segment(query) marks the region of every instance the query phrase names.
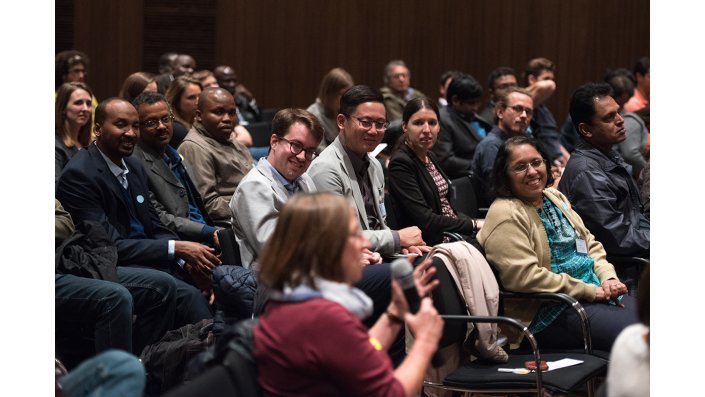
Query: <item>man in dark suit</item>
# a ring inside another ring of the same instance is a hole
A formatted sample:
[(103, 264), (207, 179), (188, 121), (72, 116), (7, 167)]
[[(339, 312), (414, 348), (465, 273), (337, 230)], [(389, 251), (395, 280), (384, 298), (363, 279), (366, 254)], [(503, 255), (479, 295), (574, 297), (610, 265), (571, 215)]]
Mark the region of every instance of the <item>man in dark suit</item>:
[(440, 109), (440, 115), (441, 129), (437, 143), (432, 150), (438, 159), (441, 167), (451, 180), (470, 174), (472, 166), (472, 160), (476, 146), (489, 132), (492, 128), (491, 124), (477, 115), (481, 104), (482, 88), (479, 82), (470, 75), (463, 75), (462, 77), (454, 78), (449, 85), (446, 94), (448, 105)]
[(160, 222), (157, 213), (150, 203), (146, 177), (144, 169), (138, 160), (129, 157), (135, 147), (139, 125), (137, 111), (130, 103), (119, 98), (109, 98), (98, 106), (95, 117), (95, 143), (76, 154), (66, 166), (58, 182), (56, 194), (77, 224), (84, 220), (96, 221), (103, 225), (118, 251), (118, 266), (153, 266), (175, 276), (177, 288), (177, 311), (175, 326), (196, 322), (212, 316), (207, 302), (199, 290), (183, 280), (193, 281), (203, 290), (210, 289), (210, 272), (220, 261), (213, 253), (213, 249), (198, 243), (181, 240)]
[(179, 235), (181, 239), (213, 245), (216, 239), (215, 228), (205, 209), (200, 195), (189, 175), (190, 166), (169, 143), (173, 133), (173, 114), (166, 98), (161, 94), (154, 92), (143, 92), (132, 102), (138, 112), (140, 124), (140, 134), (133, 156), (141, 161), (147, 172), (150, 194), (150, 201), (157, 211), (161, 222)]

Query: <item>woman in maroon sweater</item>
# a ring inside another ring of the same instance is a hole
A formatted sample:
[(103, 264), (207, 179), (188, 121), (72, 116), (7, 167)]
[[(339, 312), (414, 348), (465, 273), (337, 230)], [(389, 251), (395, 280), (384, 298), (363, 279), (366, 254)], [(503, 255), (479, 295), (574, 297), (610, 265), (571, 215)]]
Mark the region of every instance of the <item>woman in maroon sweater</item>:
[[(402, 292), (396, 282), (392, 283), (392, 300), (385, 315), (381, 316), (372, 328), (366, 329), (360, 321), (372, 312), (372, 301), (361, 291), (352, 286), (362, 275), (362, 250), (370, 245), (362, 234), (353, 210), (345, 198), (328, 193), (296, 194), (286, 205), (280, 214), (276, 228), (260, 259), (260, 282), (272, 290), (270, 300), (254, 331), (255, 347), (259, 383), (265, 396), (291, 396), (295, 395), (318, 396), (415, 396), (420, 389), (424, 375), (442, 332), (443, 322), (428, 298), (423, 298), (420, 310), (415, 314), (410, 314)], [(394, 370), (385, 351), (402, 328), (404, 320), (415, 337), (415, 342), (400, 366)], [(413, 273), (422, 297), (437, 285), (438, 281), (430, 282), (434, 274), (429, 260), (418, 266)]]

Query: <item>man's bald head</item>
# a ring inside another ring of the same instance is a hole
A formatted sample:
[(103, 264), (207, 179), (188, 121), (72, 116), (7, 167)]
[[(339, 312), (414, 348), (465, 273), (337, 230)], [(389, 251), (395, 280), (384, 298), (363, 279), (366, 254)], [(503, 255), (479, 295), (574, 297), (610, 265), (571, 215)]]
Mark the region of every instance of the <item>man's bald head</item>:
[(235, 102), (233, 96), (230, 92), (223, 88), (219, 87), (209, 87), (204, 89), (201, 93), (199, 97), (198, 104), (198, 111), (203, 112), (207, 104), (209, 104), (214, 101), (230, 101)]
[(228, 90), (231, 94), (235, 95), (235, 88), (237, 85), (237, 76), (233, 68), (226, 65), (222, 65), (215, 68), (213, 72), (220, 86)]

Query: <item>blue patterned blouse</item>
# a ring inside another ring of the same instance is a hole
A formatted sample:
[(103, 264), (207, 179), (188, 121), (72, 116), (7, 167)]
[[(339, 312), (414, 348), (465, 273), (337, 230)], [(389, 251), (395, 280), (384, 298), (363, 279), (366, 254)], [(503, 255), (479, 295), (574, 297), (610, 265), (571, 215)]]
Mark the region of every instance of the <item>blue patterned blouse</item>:
[[(551, 271), (555, 273), (565, 273), (574, 278), (589, 284), (600, 286), (600, 281), (594, 271), (594, 261), (589, 255), (577, 253), (576, 240), (582, 237), (576, 233), (574, 228), (561, 212), (548, 198), (544, 196), (542, 208), (536, 209), (547, 233), (551, 258)], [(559, 316), (566, 306), (555, 302), (543, 303), (528, 329), (533, 333), (537, 333), (544, 329)]]

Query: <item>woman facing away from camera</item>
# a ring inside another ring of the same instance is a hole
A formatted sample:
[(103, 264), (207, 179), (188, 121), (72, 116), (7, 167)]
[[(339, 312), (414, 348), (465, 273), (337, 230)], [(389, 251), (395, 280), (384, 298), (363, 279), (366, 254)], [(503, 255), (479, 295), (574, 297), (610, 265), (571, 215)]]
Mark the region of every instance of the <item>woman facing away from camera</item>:
[[(590, 320), (592, 342), (595, 349), (609, 351), (619, 333), (626, 327), (637, 322), (635, 299), (627, 294), (627, 287), (618, 278), (612, 264), (607, 262), (604, 248), (585, 227), (581, 218), (572, 208), (566, 197), (551, 187), (553, 177), (547, 171), (547, 156), (537, 148), (536, 140), (527, 136), (517, 136), (509, 139), (500, 147), (493, 168), (490, 185), (491, 192), (496, 198), (490, 207), (483, 227), (476, 237), (485, 250), (488, 262), (498, 270), (504, 288), (516, 292), (563, 292), (579, 300), (584, 307)], [(541, 348), (583, 348), (583, 342), (580, 321), (575, 311), (554, 303), (515, 303), (508, 301), (505, 307), (506, 315), (530, 324), (529, 330), (535, 334)]]
[[(372, 301), (361, 291), (351, 286), (362, 276), (362, 251), (370, 244), (362, 233), (351, 205), (345, 198), (328, 193), (296, 194), (289, 200), (281, 212), (275, 229), (261, 257), (259, 280), (273, 291), (269, 301), (254, 330), (254, 346), (259, 382), (265, 396), (303, 395), (312, 396), (344, 395), (349, 396), (415, 396), (420, 391), (424, 374), (441, 335), (443, 322), (428, 298), (423, 298), (418, 313), (410, 314), (403, 294), (396, 281), (392, 281), (392, 299), (386, 311), (370, 329), (366, 329), (361, 320), (372, 312)], [(394, 369), (385, 351), (402, 328), (404, 321), (415, 336), (414, 343), (399, 367)], [(424, 296), (439, 283), (430, 281), (434, 274), (428, 260), (416, 267), (414, 275), (420, 295)]]

